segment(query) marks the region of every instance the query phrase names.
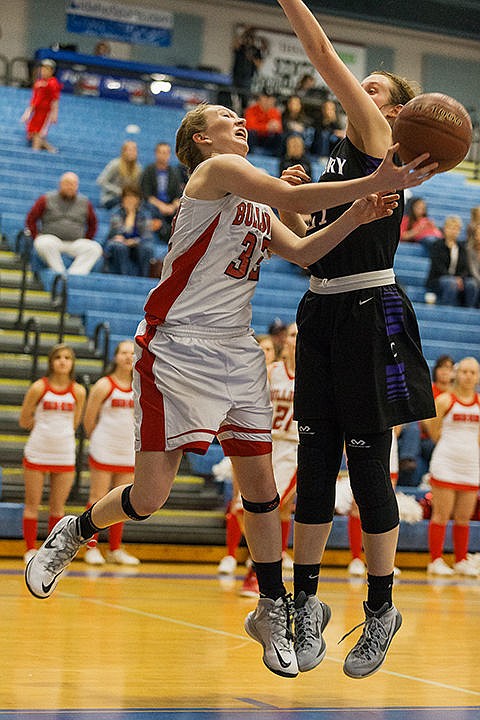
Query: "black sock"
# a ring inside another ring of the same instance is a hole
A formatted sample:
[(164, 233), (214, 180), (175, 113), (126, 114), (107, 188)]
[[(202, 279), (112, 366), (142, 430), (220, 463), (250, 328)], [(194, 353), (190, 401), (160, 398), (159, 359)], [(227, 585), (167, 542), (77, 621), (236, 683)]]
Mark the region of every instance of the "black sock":
[(77, 518), (77, 530), (82, 538), (86, 540), (90, 538), (101, 530), (101, 528), (99, 528), (92, 522), (91, 517), (91, 513), (93, 506), (90, 506), (81, 516)]
[(394, 574), (392, 573), (385, 576), (377, 576), (367, 573), (368, 591), (367, 604), (370, 610), (375, 611), (380, 609), (384, 603), (388, 603), (389, 608), (393, 605), (392, 598), (392, 591)]
[(316, 595), (320, 569), (320, 563), (316, 564), (300, 564), (294, 563), (294, 598), (296, 598), (301, 591), (305, 592), (307, 596)]
[(261, 597), (267, 597), (276, 600), (287, 593), (282, 578), (282, 560), (274, 562), (255, 562), (254, 567), (257, 577)]

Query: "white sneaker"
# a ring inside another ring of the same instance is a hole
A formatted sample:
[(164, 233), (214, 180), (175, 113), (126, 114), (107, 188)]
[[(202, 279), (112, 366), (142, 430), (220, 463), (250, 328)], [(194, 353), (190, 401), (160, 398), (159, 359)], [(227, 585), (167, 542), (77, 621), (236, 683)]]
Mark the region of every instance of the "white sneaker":
[(84, 556), (84, 560), (87, 564), (94, 565), (101, 565), (105, 564), (105, 560), (97, 546), (92, 548), (87, 548), (86, 552)]
[(469, 577), (476, 577), (480, 574), (480, 570), (475, 563), (467, 559), (464, 559), (460, 561), (453, 564), (453, 571), (457, 574)]
[(63, 572), (74, 558), (81, 546), (86, 544), (90, 539), (83, 540), (77, 529), (77, 517), (70, 515), (66, 515), (54, 527), (43, 544), (27, 565), (25, 571), (25, 581), (28, 589), (32, 595), (40, 599), (48, 598), (54, 591)]
[(440, 576), (451, 576), (455, 574), (454, 570), (449, 566), (447, 564), (441, 557), (428, 564), (427, 569), (427, 573)]
[(234, 574), (237, 566), (237, 562), (235, 558), (231, 555), (225, 555), (221, 560), (218, 566), (217, 570), (218, 574), (230, 575)]
[(293, 604), (290, 596), (282, 596), (275, 601), (270, 598), (260, 598), (256, 609), (248, 614), (245, 621), (245, 630), (251, 637), (263, 646), (263, 661), (267, 668), (276, 674), (286, 677), (296, 677), (298, 673), (298, 667), (293, 642), (292, 626)]
[(467, 560), (470, 562), (480, 570), (480, 553), (476, 552), (478, 553), (468, 553), (467, 556)]
[(27, 563), (36, 555), (37, 551), (35, 548), (30, 548), (32, 549), (27, 550), (24, 555), (24, 560), (25, 564), (29, 564)]
[(331, 617), (331, 611), (329, 606), (322, 602), (315, 596), (306, 596), (305, 592), (301, 591), (295, 601), (295, 635), (294, 644), (299, 671), (304, 672), (314, 669), (322, 661), (326, 653), (326, 644), (323, 638), (322, 633)]
[(106, 558), (107, 562), (112, 563), (124, 565), (135, 566), (140, 564), (140, 560), (129, 553), (125, 550), (121, 548), (112, 551), (108, 551)]
[(402, 623), (402, 616), (394, 606), (388, 607), (387, 602), (377, 611), (371, 611), (366, 602), (364, 602), (365, 620), (344, 636), (342, 640), (363, 624), (364, 628), (361, 637), (345, 658), (343, 670), (347, 676), (355, 679), (368, 677), (379, 669), (385, 660), (387, 651), (395, 633), (399, 630)]
[(289, 570), (289, 571), (293, 570), (293, 567), (294, 563), (293, 559), (289, 554), (288, 552), (284, 551), (282, 553), (282, 568), (285, 570)]
[(363, 561), (359, 558), (353, 558), (348, 566), (348, 573), (353, 576), (364, 576), (366, 573), (366, 567)]

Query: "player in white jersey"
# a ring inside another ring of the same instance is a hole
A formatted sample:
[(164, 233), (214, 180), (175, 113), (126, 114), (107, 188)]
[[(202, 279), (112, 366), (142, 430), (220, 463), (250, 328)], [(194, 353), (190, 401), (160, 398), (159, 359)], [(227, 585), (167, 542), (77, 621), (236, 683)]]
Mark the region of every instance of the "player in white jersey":
[[(455, 572), (461, 575), (478, 576), (478, 567), (468, 559), (469, 524), (476, 505), (480, 480), (480, 400), (477, 390), (480, 377), (478, 361), (471, 357), (466, 357), (457, 364), (453, 389), (436, 396), (437, 417), (424, 422), (435, 445), (430, 463), (432, 494), (432, 512), (429, 528), (429, 545), (431, 560), (428, 566), (428, 572), (435, 575), (451, 575)], [(453, 518), (452, 535), (455, 561), (453, 569), (442, 558), (447, 523)]]
[(34, 382), (28, 390), (24, 398), (19, 419), (20, 427), (31, 431), (24, 449), (23, 465), (24, 469), (25, 499), (23, 518), (23, 534), (26, 546), (25, 561), (29, 561), (35, 553), (39, 511), (46, 474), (50, 474), (48, 531), (64, 516), (65, 504), (73, 483), (75, 467), (75, 430), (80, 421), (86, 395), (84, 387), (74, 381), (75, 354), (71, 348), (63, 344), (53, 346), (48, 355), (48, 375)]
[[(134, 346), (132, 341), (126, 340), (119, 343), (114, 352), (113, 361), (105, 376), (100, 378), (92, 387), (87, 401), (83, 423), (89, 442), (90, 492), (87, 509), (113, 488), (133, 482), (134, 464), (134, 407), (132, 381)], [(139, 565), (138, 559), (121, 547), (124, 522), (119, 522), (109, 527), (109, 551), (107, 555), (107, 562), (129, 565)], [(97, 534), (88, 542), (84, 559), (88, 564), (101, 565), (106, 562), (97, 545)]]
[(316, 206), (336, 205), (367, 193), (415, 185), (430, 175), (431, 168), (414, 169), (428, 157), (424, 154), (403, 168), (393, 164), (394, 147), (389, 150), (379, 170), (360, 180), (320, 185), (303, 184), (292, 185), (258, 170), (246, 160), (249, 141), (244, 119), (220, 105), (201, 105), (186, 114), (177, 134), (176, 154), (191, 172), (181, 201), (159, 285), (150, 293), (145, 306), (145, 318), (137, 329), (134, 380), (136, 434), (135, 484), (113, 489), (79, 518), (71, 516), (58, 526), (26, 569), (26, 585), (35, 597), (50, 597), (61, 575), (80, 548), (96, 532), (126, 518), (144, 520), (167, 500), (184, 451), (205, 452), (215, 434), (230, 457), (243, 497), (245, 529), (251, 554), (255, 563), (262, 596), (255, 612), (246, 617), (246, 631), (263, 645), (263, 660), (271, 671), (289, 677), (297, 676), (298, 668), (291, 635), (291, 604), (282, 581), (279, 503), (271, 461), (271, 412), (264, 357), (249, 328), (251, 313), (250, 301), (258, 278), (260, 262), (273, 252), (304, 267), (330, 251), (357, 225), (392, 214), (399, 195), (372, 195), (358, 200), (333, 224), (301, 239), (282, 225), (269, 206), (305, 212)]

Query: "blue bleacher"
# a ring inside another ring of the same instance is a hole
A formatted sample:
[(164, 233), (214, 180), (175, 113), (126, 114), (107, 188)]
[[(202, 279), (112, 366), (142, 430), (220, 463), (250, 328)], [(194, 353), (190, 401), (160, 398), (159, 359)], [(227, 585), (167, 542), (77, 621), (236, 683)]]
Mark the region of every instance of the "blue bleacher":
[[(94, 203), (99, 220), (98, 241), (104, 241), (108, 228), (109, 213), (98, 207), (99, 189), (95, 181), (99, 172), (110, 159), (118, 154), (122, 142), (127, 138), (137, 141), (140, 161), (145, 165), (153, 161), (154, 145), (161, 139), (174, 144), (175, 133), (184, 112), (177, 108), (137, 105), (111, 100), (63, 95), (61, 99), (59, 124), (50, 129), (51, 142), (59, 148), (59, 154), (35, 153), (26, 145), (24, 131), (17, 119), (30, 100), (30, 90), (0, 86), (0, 169), (1, 227), (13, 249), (16, 233), (23, 227), (26, 213), (39, 195), (55, 187), (62, 172), (73, 169), (80, 175), (80, 188)], [(427, 362), (432, 366), (438, 355), (447, 352), (457, 360), (467, 353), (480, 358), (480, 311), (424, 304), (424, 284), (429, 268), (428, 252), (421, 244), (400, 243), (395, 262), (395, 273), (415, 306)], [(156, 284), (155, 280), (94, 273), (86, 277), (69, 277), (68, 282), (68, 312), (84, 319), (87, 332), (90, 336), (98, 322), (109, 321), (111, 328), (111, 350), (121, 338), (132, 334), (137, 326), (148, 291)], [(299, 268), (276, 256), (262, 263), (259, 283), (252, 305), (252, 326), (257, 333), (266, 332), (273, 318), (278, 316), (287, 323), (293, 321), (298, 303), (308, 286), (308, 279)], [(448, 214), (459, 214), (466, 227), (472, 206), (480, 205), (480, 188), (456, 171), (435, 176), (413, 193), (424, 197), (431, 215), (440, 227)], [(259, 154), (249, 156), (252, 163), (274, 175), (278, 175), (278, 159)], [(53, 274), (47, 270), (40, 272), (45, 288), (51, 288)], [(313, 161), (313, 176), (317, 178), (322, 169), (321, 162)], [(139, 132), (131, 133), (131, 126), (137, 126)]]

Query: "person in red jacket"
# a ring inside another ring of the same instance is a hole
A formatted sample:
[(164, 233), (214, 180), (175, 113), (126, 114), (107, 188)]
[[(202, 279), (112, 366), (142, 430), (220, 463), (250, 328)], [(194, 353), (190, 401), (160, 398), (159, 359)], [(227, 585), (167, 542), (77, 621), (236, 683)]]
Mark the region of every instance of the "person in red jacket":
[(26, 123), (27, 139), (31, 144), (33, 150), (46, 150), (50, 152), (57, 152), (56, 148), (47, 141), (47, 136), (50, 124), (58, 122), (58, 105), (61, 89), (61, 85), (54, 75), (56, 65), (53, 60), (47, 59), (40, 61), (39, 76), (34, 83), (29, 107), (25, 111), (22, 116), (22, 122)]
[(276, 106), (276, 100), (275, 96), (263, 90), (259, 95), (257, 101), (245, 109), (245, 115), (246, 125), (249, 135), (249, 140), (250, 150), (253, 151), (258, 147), (264, 148), (269, 154), (280, 156), (282, 139), (282, 118), (280, 110)]

